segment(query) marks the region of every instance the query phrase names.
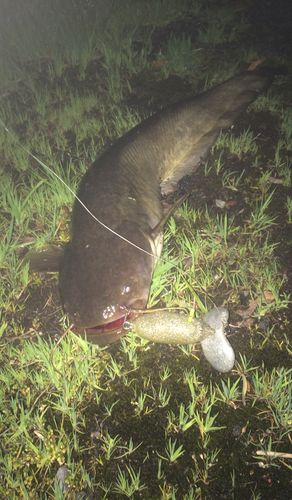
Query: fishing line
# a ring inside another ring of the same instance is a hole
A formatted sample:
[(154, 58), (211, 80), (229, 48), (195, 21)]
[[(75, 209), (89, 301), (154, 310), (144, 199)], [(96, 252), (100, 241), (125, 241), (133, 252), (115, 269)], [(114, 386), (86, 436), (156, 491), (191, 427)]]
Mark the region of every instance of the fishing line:
[[(115, 231), (108, 226), (95, 216), (89, 209), (74, 192), (58, 174), (54, 172), (51, 168), (46, 165), (38, 158), (33, 154), (24, 146), (18, 141), (1, 120), (0, 119), (0, 123), (6, 131), (22, 149), (38, 162), (41, 166), (47, 170), (55, 176), (70, 192), (89, 214), (91, 216), (101, 225), (115, 235), (131, 245), (139, 250), (156, 259), (159, 258), (154, 254), (145, 250), (132, 242)], [(160, 258), (159, 259), (166, 263), (169, 262), (165, 260)]]
[[(62, 183), (89, 214), (95, 220), (102, 226), (116, 236), (120, 238), (129, 244), (148, 255), (164, 263), (171, 264), (171, 262), (155, 255), (155, 254), (149, 252), (135, 244), (112, 229), (95, 216), (60, 176), (33, 154), (24, 146), (15, 137), (1, 120), (0, 119), (0, 123), (5, 130), (13, 139), (24, 151), (38, 162), (43, 168), (47, 170), (52, 174)], [(192, 288), (184, 277), (182, 276), (194, 296), (194, 298), (198, 303), (201, 309), (203, 306), (200, 300), (197, 296)], [(180, 272), (178, 273), (187, 274), (180, 269), (174, 264), (172, 264), (174, 268)], [(207, 295), (206, 291), (201, 289), (203, 293)]]

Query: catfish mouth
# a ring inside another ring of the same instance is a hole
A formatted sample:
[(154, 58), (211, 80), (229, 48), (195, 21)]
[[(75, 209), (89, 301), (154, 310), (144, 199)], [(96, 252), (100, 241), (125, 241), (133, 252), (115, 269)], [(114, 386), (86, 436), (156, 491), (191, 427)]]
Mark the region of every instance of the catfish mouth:
[[(95, 344), (102, 346), (115, 342), (129, 331), (129, 326), (125, 327), (125, 323), (134, 319), (136, 315), (145, 311), (145, 304), (148, 300), (139, 300), (132, 301), (130, 305), (119, 307), (121, 316), (111, 321), (93, 326), (80, 326), (81, 321), (78, 326), (73, 324), (71, 329), (75, 334), (79, 335), (84, 339), (86, 335), (87, 340)], [(67, 307), (63, 306), (65, 311)]]
[[(130, 329), (129, 325), (125, 326), (125, 323), (134, 319), (136, 315), (145, 311), (145, 305), (144, 301), (135, 301), (132, 305), (127, 307), (121, 306), (120, 309), (123, 314), (114, 320), (94, 326), (83, 326), (75, 325), (72, 321), (71, 331), (82, 338), (87, 340), (92, 343), (101, 346), (105, 346), (118, 340), (127, 333)], [(63, 306), (65, 311), (66, 311), (66, 307)]]
[[(93, 335), (104, 334), (111, 334), (121, 332), (123, 329), (124, 323), (130, 319), (135, 315), (128, 311), (126, 313), (113, 321), (104, 324), (86, 328), (77, 327), (73, 327), (73, 331), (78, 334), (84, 335), (85, 333), (89, 337)], [(126, 334), (126, 329), (125, 332)]]

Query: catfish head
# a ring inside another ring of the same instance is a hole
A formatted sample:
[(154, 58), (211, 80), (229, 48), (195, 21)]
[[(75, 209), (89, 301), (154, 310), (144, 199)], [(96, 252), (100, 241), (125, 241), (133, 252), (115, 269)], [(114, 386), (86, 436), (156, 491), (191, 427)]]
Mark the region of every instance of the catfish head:
[[(100, 226), (98, 231), (90, 232), (84, 231), (75, 236), (75, 233), (65, 249), (60, 270), (60, 294), (64, 309), (68, 315), (70, 323), (74, 324), (73, 331), (83, 336), (86, 334), (88, 340), (101, 345), (116, 341), (124, 333), (123, 326), (124, 321), (130, 317), (132, 309), (146, 309), (152, 275), (156, 259)], [(126, 221), (114, 230), (119, 234), (147, 252), (152, 253), (157, 246), (150, 233), (145, 232), (135, 223)], [(163, 238), (160, 233), (159, 239)]]

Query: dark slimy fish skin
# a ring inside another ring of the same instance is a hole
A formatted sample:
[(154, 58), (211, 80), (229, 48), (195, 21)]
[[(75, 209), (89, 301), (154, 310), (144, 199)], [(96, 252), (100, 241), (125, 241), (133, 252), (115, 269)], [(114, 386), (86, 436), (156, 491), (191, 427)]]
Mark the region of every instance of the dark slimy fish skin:
[(154, 254), (156, 258), (135, 248), (103, 227), (75, 200), (72, 217), (72, 227), (70, 240), (65, 249), (60, 269), (60, 292), (63, 305), (76, 332), (83, 336), (86, 330), (88, 340), (102, 345), (116, 340), (125, 333), (122, 328), (123, 318), (130, 309), (146, 309), (153, 269), (162, 249), (162, 228), (156, 229), (162, 219), (161, 194), (171, 192), (182, 177), (196, 169), (215, 141), (221, 129), (229, 128), (243, 110), (263, 91), (271, 84), (271, 77), (255, 72), (248, 72), (228, 80), (204, 93), (173, 105), (142, 122), (122, 137), (95, 161), (83, 177), (77, 195), (95, 216), (112, 229), (146, 251)]

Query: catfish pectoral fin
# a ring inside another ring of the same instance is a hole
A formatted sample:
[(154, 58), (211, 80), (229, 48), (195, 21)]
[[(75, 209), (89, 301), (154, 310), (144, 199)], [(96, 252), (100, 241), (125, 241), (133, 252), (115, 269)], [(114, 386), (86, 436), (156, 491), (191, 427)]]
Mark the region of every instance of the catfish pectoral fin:
[(155, 239), (159, 233), (163, 230), (164, 225), (167, 221), (175, 212), (180, 205), (190, 196), (190, 192), (189, 192), (180, 197), (168, 210), (164, 216), (158, 224), (153, 228), (151, 232), (153, 239)]
[(23, 264), (30, 263), (29, 268), (30, 272), (59, 272), (60, 265), (63, 257), (64, 248), (56, 245), (50, 245), (44, 249), (38, 250), (30, 250), (25, 256), (23, 260)]
[(177, 189), (177, 184), (184, 176), (195, 172), (201, 162), (205, 160), (209, 151), (215, 142), (220, 132), (220, 127), (215, 130), (207, 133), (197, 141), (197, 142), (191, 149), (185, 157), (183, 161), (175, 168), (167, 178), (163, 179), (160, 185), (162, 195), (166, 195), (171, 193)]

